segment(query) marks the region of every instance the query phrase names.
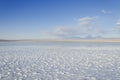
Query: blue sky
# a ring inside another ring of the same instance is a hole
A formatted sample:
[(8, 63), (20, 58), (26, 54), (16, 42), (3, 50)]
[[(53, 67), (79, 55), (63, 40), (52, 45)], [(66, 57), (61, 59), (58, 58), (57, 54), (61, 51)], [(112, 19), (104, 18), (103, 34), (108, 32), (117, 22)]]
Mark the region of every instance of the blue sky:
[(0, 39), (69, 39), (75, 39), (91, 37), (96, 37), (115, 38), (120, 38), (120, 0), (0, 0)]

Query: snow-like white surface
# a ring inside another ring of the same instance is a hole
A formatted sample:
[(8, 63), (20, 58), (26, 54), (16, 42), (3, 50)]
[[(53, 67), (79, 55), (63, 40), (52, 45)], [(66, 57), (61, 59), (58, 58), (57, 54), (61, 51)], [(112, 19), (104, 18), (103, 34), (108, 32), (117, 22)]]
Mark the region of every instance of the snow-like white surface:
[(120, 47), (77, 47), (74, 46), (74, 47), (52, 46), (1, 46), (0, 49), (0, 80), (120, 80)]

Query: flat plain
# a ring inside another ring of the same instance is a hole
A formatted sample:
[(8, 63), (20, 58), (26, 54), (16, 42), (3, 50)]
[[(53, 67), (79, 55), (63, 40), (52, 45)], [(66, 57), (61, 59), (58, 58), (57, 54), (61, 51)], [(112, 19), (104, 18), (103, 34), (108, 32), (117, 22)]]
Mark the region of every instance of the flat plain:
[(82, 44), (73, 45), (69, 43), (68, 44), (62, 43), (61, 43), (58, 45), (56, 45), (52, 43), (48, 45), (38, 44), (37, 46), (37, 43), (33, 44), (30, 43), (29, 45), (24, 44), (24, 45), (20, 43), (16, 45), (16, 43), (11, 43), (8, 45), (4, 45), (9, 43), (2, 43), (2, 45), (0, 45), (0, 80), (120, 80), (120, 47), (119, 45), (115, 46), (114, 44), (114, 46), (110, 44), (110, 45), (103, 43), (102, 44), (100, 43), (96, 45), (91, 45), (96, 43), (84, 45), (84, 43)]

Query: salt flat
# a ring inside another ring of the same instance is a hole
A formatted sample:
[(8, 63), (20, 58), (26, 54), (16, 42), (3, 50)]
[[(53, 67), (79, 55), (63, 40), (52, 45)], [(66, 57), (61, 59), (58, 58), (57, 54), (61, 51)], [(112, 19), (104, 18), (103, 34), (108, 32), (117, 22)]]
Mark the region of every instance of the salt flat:
[(0, 80), (120, 80), (120, 47), (118, 46), (74, 46), (31, 46), (33, 45), (26, 46), (22, 45), (18, 46), (13, 45), (15, 46), (0, 46)]

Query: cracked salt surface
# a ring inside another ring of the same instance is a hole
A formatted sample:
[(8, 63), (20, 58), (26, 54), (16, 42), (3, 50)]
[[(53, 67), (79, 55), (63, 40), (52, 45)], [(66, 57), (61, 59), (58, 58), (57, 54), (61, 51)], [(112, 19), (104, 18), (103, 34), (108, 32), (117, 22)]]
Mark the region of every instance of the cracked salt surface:
[(114, 47), (116, 46), (104, 46), (100, 47), (96, 46), (91, 47), (85, 46), (87, 47), (77, 46), (72, 47), (68, 46), (23, 46), (19, 45), (21, 46), (0, 46), (0, 80), (120, 80), (120, 46)]

